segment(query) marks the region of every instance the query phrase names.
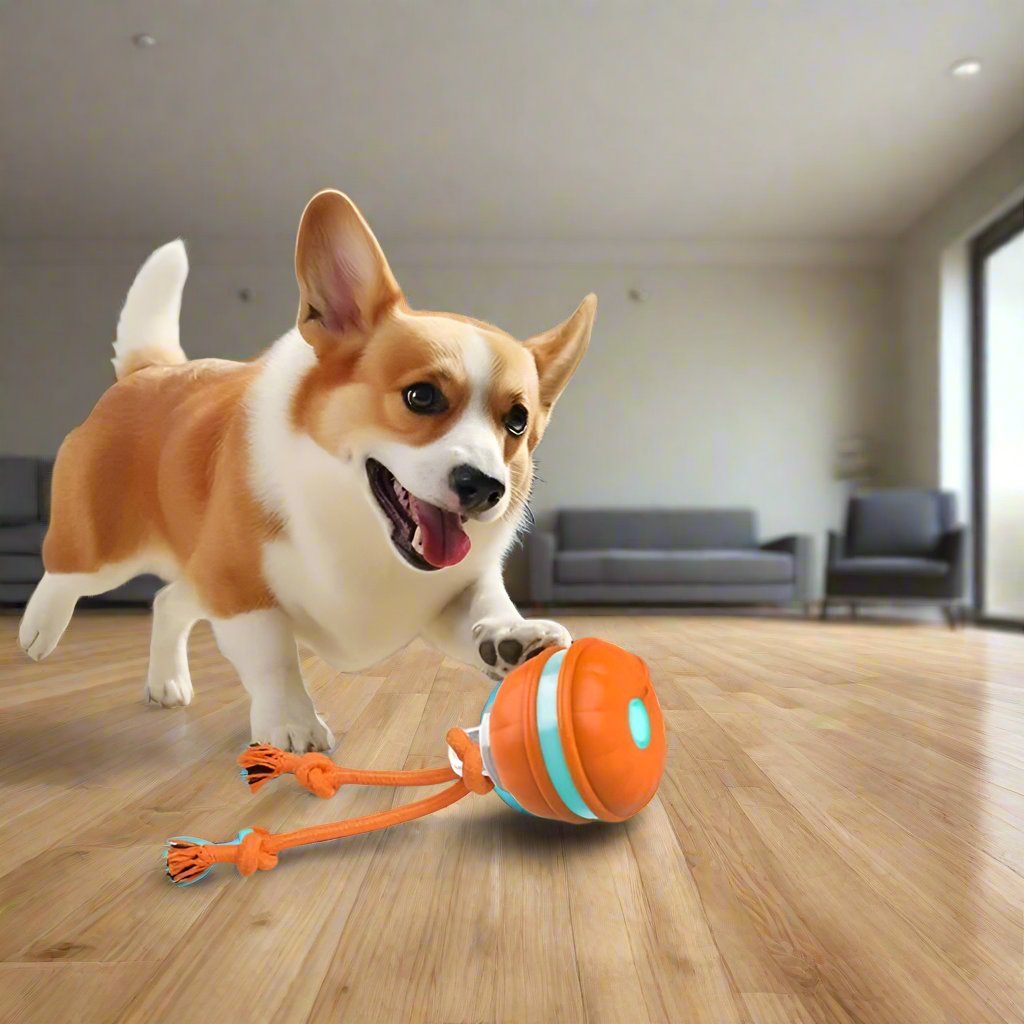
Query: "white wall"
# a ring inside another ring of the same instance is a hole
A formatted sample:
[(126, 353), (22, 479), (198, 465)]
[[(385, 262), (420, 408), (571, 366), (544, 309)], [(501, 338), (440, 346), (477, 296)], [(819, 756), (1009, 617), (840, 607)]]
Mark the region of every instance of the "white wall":
[[(156, 242), (73, 242), (65, 243), (7, 243), (0, 247), (0, 362), (0, 451), (52, 455), (68, 430), (84, 418), (104, 389), (112, 383), (111, 350), (118, 314), (134, 274)], [(194, 264), (183, 303), (182, 338), (188, 354), (247, 358), (274, 340), (294, 317), (295, 295), (291, 245), (283, 241), (277, 260), (272, 248), (260, 250), (257, 263), (250, 262), (244, 247), (191, 245)], [(254, 300), (247, 305), (240, 302), (236, 291), (247, 284), (254, 288)]]
[[(521, 337), (564, 319), (587, 290), (597, 291), (600, 304), (591, 350), (557, 410), (552, 427), (538, 453), (539, 477), (533, 505), (542, 523), (558, 505), (750, 505), (759, 511), (764, 536), (800, 530), (820, 535), (838, 522), (843, 497), (831, 474), (836, 439), (865, 432), (878, 440), (884, 468), (899, 394), (890, 273), (874, 256), (822, 246), (735, 246), (621, 250), (627, 261), (591, 251), (469, 253), (450, 250), (437, 259), (411, 248), (393, 262), (413, 305), (466, 312), (496, 322)], [(0, 450), (50, 454), (110, 381), (109, 344), (124, 291), (148, 246), (139, 243), (43, 244), (6, 250), (0, 308), (3, 384), (0, 406)], [(288, 240), (251, 246), (196, 243), (183, 312), (183, 342), (190, 355), (249, 356), (288, 326), (296, 303)], [(521, 561), (509, 569), (516, 590), (521, 588)], [(243, 305), (236, 294), (240, 287), (252, 288), (253, 300)], [(646, 301), (632, 302), (626, 292), (641, 287)]]

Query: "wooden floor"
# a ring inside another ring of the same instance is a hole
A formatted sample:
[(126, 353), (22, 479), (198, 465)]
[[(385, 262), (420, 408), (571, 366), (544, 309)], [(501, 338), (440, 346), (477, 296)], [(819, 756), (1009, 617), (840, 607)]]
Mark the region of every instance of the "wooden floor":
[[(944, 628), (763, 619), (624, 617), (566, 619), (577, 635), (597, 634), (629, 647), (648, 659), (669, 725), (669, 764), (658, 799), (628, 825), (576, 829), (523, 818), (488, 795), (400, 829), (283, 855), (279, 868), (244, 880), (225, 867), (194, 887), (176, 890), (163, 875), (159, 852), (166, 836), (183, 833), (224, 840), (249, 823), (280, 830), (376, 810), (410, 797), (390, 790), (351, 789), (322, 802), (285, 780), (251, 797), (232, 763), (247, 738), (247, 700), (203, 625), (191, 641), (197, 698), (189, 709), (159, 710), (139, 703), (148, 645), (146, 616), (79, 614), (55, 655), (41, 666), (20, 659), (13, 617), (0, 617), (0, 1022), (433, 1022), (620, 1022), (804, 1024), (811, 1021), (973, 1024), (1024, 1018), (1024, 637)], [(446, 727), (475, 724), (488, 686), (472, 672), (417, 644), (364, 676), (336, 677), (312, 657), (305, 662), (317, 701), (341, 741), (335, 758), (360, 767), (440, 765)]]

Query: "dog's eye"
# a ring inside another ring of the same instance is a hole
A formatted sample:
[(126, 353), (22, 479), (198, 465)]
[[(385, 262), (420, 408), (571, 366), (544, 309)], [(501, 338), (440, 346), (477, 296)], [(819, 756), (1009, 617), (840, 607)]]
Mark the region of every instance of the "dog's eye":
[(516, 404), (511, 409), (504, 419), (504, 423), (509, 433), (516, 436), (522, 435), (526, 429), (528, 421), (528, 414), (526, 408), (520, 404)]
[(419, 382), (406, 387), (403, 391), (403, 398), (408, 408), (418, 414), (436, 414), (445, 411), (448, 407), (448, 403), (443, 393), (433, 385), (427, 382)]

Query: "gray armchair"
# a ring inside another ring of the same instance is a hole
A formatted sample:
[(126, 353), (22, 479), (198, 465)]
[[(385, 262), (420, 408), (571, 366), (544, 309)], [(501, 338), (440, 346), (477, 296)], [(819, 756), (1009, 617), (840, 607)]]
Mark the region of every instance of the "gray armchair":
[(951, 626), (956, 625), (964, 594), (966, 545), (966, 529), (956, 523), (956, 501), (953, 493), (930, 490), (893, 489), (855, 496), (848, 503), (845, 533), (829, 532), (824, 601), (821, 618), (826, 618), (830, 604), (847, 604), (854, 615), (859, 604), (869, 602), (919, 602), (940, 604)]

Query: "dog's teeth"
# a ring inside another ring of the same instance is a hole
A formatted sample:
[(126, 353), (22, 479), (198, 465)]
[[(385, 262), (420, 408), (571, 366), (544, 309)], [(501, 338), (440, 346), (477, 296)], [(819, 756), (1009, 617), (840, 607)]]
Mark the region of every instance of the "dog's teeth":
[(421, 530), (419, 526), (417, 526), (413, 534), (411, 541), (413, 549), (418, 553), (422, 554), (423, 548), (423, 540)]
[(409, 504), (407, 492), (401, 491), (396, 491), (395, 495), (398, 505), (402, 508), (408, 510)]

